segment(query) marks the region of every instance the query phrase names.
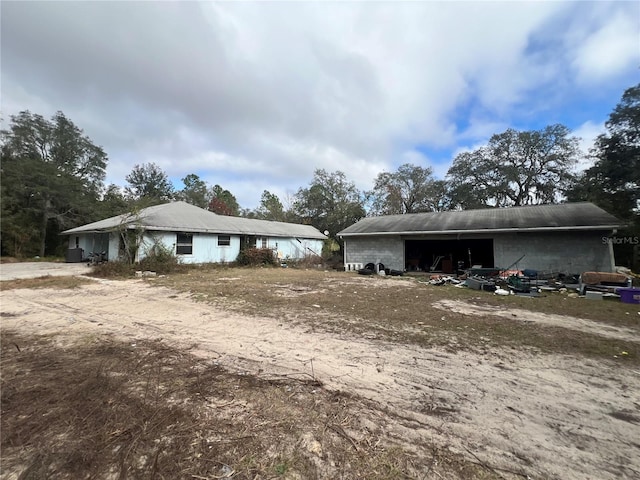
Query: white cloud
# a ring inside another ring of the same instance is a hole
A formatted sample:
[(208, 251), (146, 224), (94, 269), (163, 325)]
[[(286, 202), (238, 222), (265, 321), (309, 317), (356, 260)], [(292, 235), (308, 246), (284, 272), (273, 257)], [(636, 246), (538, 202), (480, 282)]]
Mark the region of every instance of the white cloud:
[(580, 81), (586, 83), (599, 83), (626, 71), (632, 68), (640, 68), (640, 12), (635, 2), (630, 2), (632, 9), (618, 11), (611, 17), (604, 17), (603, 22), (595, 31), (588, 32), (580, 41), (572, 67), (577, 70)]
[(590, 150), (593, 148), (595, 140), (599, 135), (605, 132), (605, 127), (604, 122), (597, 124), (591, 121), (587, 121), (573, 131), (573, 135), (580, 138), (580, 148), (584, 155), (579, 161), (574, 170), (577, 172), (582, 171), (593, 166), (594, 160), (589, 154)]
[[(450, 151), (452, 160), (462, 145), (484, 143), (491, 136), (513, 125), (515, 113), (519, 120), (553, 108), (576, 84), (567, 63), (583, 77), (608, 78), (628, 67), (631, 53), (628, 39), (639, 30), (622, 12), (627, 6), (557, 2), (408, 2), (392, 3), (336, 2), (281, 3), (231, 2), (128, 3), (108, 2), (6, 2), (2, 17), (2, 108), (4, 117), (25, 108), (47, 116), (60, 109), (109, 153), (108, 180), (121, 184), (135, 163), (155, 162), (177, 179), (193, 172), (232, 191), (245, 207), (255, 206), (263, 190), (286, 193), (308, 185), (315, 169), (340, 170), (361, 189), (369, 189), (380, 171), (392, 171), (407, 159), (432, 165), (440, 177), (449, 165), (411, 154), (417, 146)], [(537, 91), (554, 92), (548, 99)]]

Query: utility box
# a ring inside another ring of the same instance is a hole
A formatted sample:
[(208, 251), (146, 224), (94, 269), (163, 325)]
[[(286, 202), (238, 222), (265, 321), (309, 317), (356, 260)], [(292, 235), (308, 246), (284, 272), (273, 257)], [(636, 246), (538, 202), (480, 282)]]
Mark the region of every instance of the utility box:
[(83, 249), (81, 248), (72, 248), (67, 250), (65, 258), (66, 263), (81, 263), (83, 259)]

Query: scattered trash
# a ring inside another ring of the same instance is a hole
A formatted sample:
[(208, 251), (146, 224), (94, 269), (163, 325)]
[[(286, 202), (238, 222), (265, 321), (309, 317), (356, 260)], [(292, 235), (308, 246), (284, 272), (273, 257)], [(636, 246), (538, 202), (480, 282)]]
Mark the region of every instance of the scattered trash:
[(157, 275), (156, 272), (150, 271), (136, 271), (135, 274), (136, 277), (154, 277)]
[(224, 464), (222, 464), (219, 470), (220, 475), (215, 477), (216, 478), (222, 479), (227, 478), (232, 478), (235, 474), (236, 473), (234, 469), (228, 465)]

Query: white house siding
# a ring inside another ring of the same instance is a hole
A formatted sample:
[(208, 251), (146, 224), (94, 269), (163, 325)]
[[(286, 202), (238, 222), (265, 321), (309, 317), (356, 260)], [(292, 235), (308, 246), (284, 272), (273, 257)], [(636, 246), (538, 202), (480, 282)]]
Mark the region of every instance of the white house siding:
[(556, 272), (572, 274), (587, 271), (594, 271), (611, 272), (614, 268), (614, 259), (608, 244), (602, 239), (607, 237), (608, 232), (599, 232), (572, 232), (496, 234), (494, 238), (494, 257), (496, 266), (504, 268), (525, 255), (523, 259), (517, 265), (519, 269), (531, 269), (546, 272)]
[[(193, 233), (192, 255), (177, 255), (183, 263), (195, 264), (200, 263), (223, 263), (234, 262), (237, 258), (240, 251), (241, 237), (237, 235), (230, 235), (230, 246), (218, 246), (218, 234)], [(120, 238), (117, 232), (109, 233), (83, 233), (69, 236), (69, 248), (82, 248), (86, 259), (91, 252), (108, 252), (108, 261), (115, 261), (119, 259)], [(321, 255), (323, 240), (286, 238), (278, 237), (268, 237), (267, 247), (280, 254), (282, 259), (301, 259), (314, 254)], [(145, 257), (147, 250), (159, 241), (172, 252), (176, 253), (177, 232), (163, 232), (157, 231), (144, 233), (135, 261), (139, 261)], [(258, 246), (262, 245), (261, 241)]]
[(321, 255), (323, 243), (323, 240), (303, 239), (288, 238), (276, 237), (271, 237), (268, 242), (268, 248), (272, 249), (278, 253), (282, 259), (290, 258), (293, 259), (302, 259), (311, 255)]
[[(241, 237), (236, 235), (230, 235), (230, 246), (218, 246), (218, 234), (193, 233), (192, 254), (188, 255), (182, 254), (178, 256), (183, 263), (223, 263), (234, 262), (237, 258), (240, 251)], [(321, 254), (323, 240), (303, 239), (297, 240), (293, 238), (272, 237), (267, 240), (267, 247), (279, 253), (283, 259), (289, 258), (300, 259), (315, 253)], [(146, 234), (140, 249), (138, 260), (144, 258), (146, 249), (153, 245), (155, 241), (159, 241), (172, 251), (175, 252), (177, 237), (177, 232), (155, 232), (151, 234)]]
[[(214, 234), (200, 233), (193, 233), (192, 242), (192, 254), (181, 254), (176, 256), (184, 263), (192, 264), (207, 263), (223, 263), (236, 261), (240, 248), (240, 236), (230, 236), (231, 241), (229, 246), (218, 246), (218, 235)], [(146, 251), (156, 242), (160, 242), (173, 252), (176, 253), (177, 232), (154, 232), (145, 234), (141, 246), (139, 250), (138, 261), (146, 256)]]

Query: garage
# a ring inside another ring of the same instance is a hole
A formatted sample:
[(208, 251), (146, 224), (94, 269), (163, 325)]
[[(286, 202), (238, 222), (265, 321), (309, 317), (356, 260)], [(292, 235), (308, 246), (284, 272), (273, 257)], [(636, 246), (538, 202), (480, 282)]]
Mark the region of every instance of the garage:
[(344, 242), (345, 269), (369, 263), (381, 263), (394, 270), (453, 273), (474, 266), (503, 269), (513, 267), (545, 273), (578, 274), (585, 271), (612, 272), (615, 267), (612, 243), (606, 240), (624, 225), (618, 219), (590, 202), (541, 205), (459, 211), (435, 212), (385, 216), (367, 217), (338, 233)]
[(405, 271), (438, 271), (446, 273), (455, 273), (459, 270), (463, 270), (475, 265), (489, 268), (495, 266), (494, 260), (493, 239), (454, 239), (444, 240), (425, 240), (421, 239), (405, 240)]

